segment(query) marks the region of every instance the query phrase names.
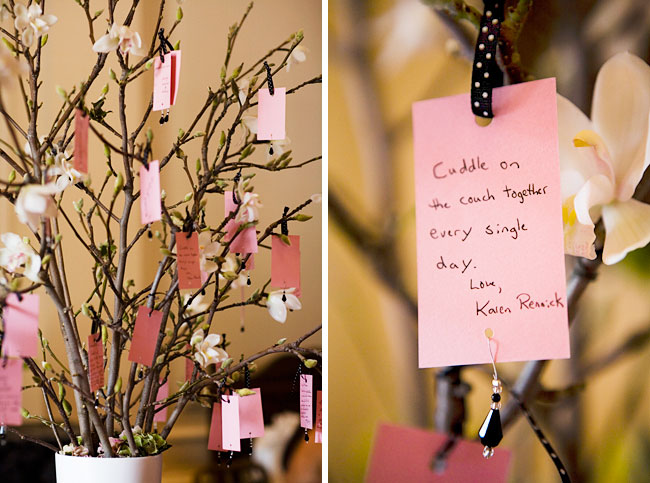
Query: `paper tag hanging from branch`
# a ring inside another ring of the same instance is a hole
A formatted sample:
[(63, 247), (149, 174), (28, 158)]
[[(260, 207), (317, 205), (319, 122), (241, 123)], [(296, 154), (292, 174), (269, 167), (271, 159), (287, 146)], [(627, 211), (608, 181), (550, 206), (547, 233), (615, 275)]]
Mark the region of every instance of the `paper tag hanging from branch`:
[(294, 294), (299, 297), (301, 296), (300, 283), (300, 235), (287, 235), (291, 245), (287, 245), (279, 236), (272, 236), (271, 263), (271, 285), (280, 289), (295, 288)]
[(176, 232), (177, 263), (179, 286), (180, 289), (197, 289), (202, 287), (200, 264), (200, 254), (197, 233)]
[(221, 452), (230, 451), (241, 451), (239, 417), (239, 399), (237, 396), (221, 395), (221, 402), (213, 403), (213, 408), (208, 445), (208, 449)]
[(23, 361), (20, 359), (10, 359), (0, 362), (0, 426), (18, 426), (22, 424), (21, 405), (22, 407), (22, 371)]
[(88, 133), (90, 117), (84, 113), (83, 109), (76, 109), (75, 114), (74, 137), (73, 168), (81, 173), (86, 174), (88, 173)]
[(88, 363), (88, 368), (90, 388), (93, 393), (101, 388), (104, 384), (104, 368), (103, 345), (101, 337), (101, 332), (96, 333), (91, 333), (88, 337), (87, 341)]
[(137, 313), (128, 360), (134, 362), (151, 367), (153, 366), (155, 350), (163, 315), (162, 312), (154, 310), (144, 306), (140, 306)]
[(7, 357), (36, 357), (38, 353), (38, 331), (39, 297), (37, 294), (18, 294), (12, 293), (7, 296), (3, 312), (4, 328), (5, 331), (2, 344), (3, 355)]
[(160, 180), (159, 161), (156, 160), (140, 167), (140, 204), (141, 222), (143, 225), (155, 222), (161, 220), (161, 199)]
[(161, 113), (161, 124), (168, 121), (169, 109), (176, 101), (178, 90), (180, 77), (181, 55), (181, 51), (172, 51), (154, 59), (154, 76), (153, 111), (163, 111), (167, 108), (167, 114)]
[[(256, 228), (254, 226), (246, 228), (238, 233), (240, 223), (232, 219), (225, 225), (226, 235), (223, 237), (225, 242), (232, 240), (229, 250), (232, 253), (243, 253), (241, 254), (257, 253), (258, 251)], [(224, 213), (226, 217), (237, 210), (238, 206), (234, 201), (232, 191), (224, 191), (225, 206)]]

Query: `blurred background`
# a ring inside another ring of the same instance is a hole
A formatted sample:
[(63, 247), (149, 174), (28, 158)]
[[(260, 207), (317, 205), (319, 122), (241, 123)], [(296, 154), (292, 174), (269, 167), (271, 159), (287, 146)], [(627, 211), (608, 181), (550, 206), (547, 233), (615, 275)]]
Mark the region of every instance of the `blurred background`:
[[(329, 333), (330, 359), (329, 438), (329, 472), (332, 482), (362, 482), (378, 423), (387, 422), (435, 429), (435, 369), (417, 369), (417, 316), (411, 103), (419, 100), (468, 92), (476, 30), (469, 22), (457, 22), (432, 7), (462, 5), (460, 1), (379, 0), (375, 1), (329, 0)], [(578, 318), (571, 328), (572, 359), (551, 362), (544, 371), (539, 389), (529, 405), (576, 481), (610, 482), (646, 481), (650, 470), (650, 373), (650, 249), (635, 251), (617, 266), (601, 267), (598, 277), (581, 299)], [(558, 90), (589, 115), (593, 86), (598, 69), (613, 54), (627, 50), (649, 61), (650, 9), (646, 0), (535, 0), (518, 42), (522, 66), (535, 78), (556, 77)], [(513, 451), (509, 481), (543, 482), (559, 480), (555, 468), (523, 417), (508, 430), (501, 445)], [(488, 409), (485, 400), (491, 383), (487, 367), (466, 367), (461, 374), (468, 387), (464, 436), (473, 440)], [(524, 363), (499, 364), (499, 376), (512, 384)], [(470, 5), (483, 12), (482, 1), (468, 1)], [(507, 6), (531, 3), (508, 0)], [(574, 261), (567, 259), (568, 270)]]
[[(181, 41), (182, 65), (179, 94), (168, 123), (159, 126), (157, 112), (151, 116), (147, 126), (154, 130), (153, 158), (157, 159), (167, 153), (180, 128), (186, 129), (204, 102), (208, 86), (220, 85), (219, 73), (225, 54), (228, 29), (241, 18), (249, 2), (183, 2), (167, 1), (162, 26), (169, 28), (175, 19), (180, 2), (185, 16), (171, 38), (172, 44)], [(240, 333), (240, 310), (219, 312), (212, 327), (213, 332), (226, 333), (231, 344), (228, 349), (232, 357), (258, 352), (285, 337), (292, 341), (321, 323), (321, 244), (322, 205), (313, 203), (303, 212), (314, 217), (308, 223), (290, 223), (291, 233), (301, 235), (302, 310), (291, 313), (284, 325), (274, 321), (263, 307), (246, 308), (246, 332)], [(321, 1), (282, 0), (271, 2), (257, 1), (237, 39), (231, 66), (250, 65), (297, 31), (303, 28), (306, 60), (274, 75), (275, 86), (291, 88), (321, 74)], [(271, 356), (258, 360), (259, 373), (252, 376), (252, 384), (261, 383), (264, 395), (265, 415), (270, 425), (274, 414), (292, 411), (275, 429), (260, 454), (273, 481), (313, 481), (314, 475), (320, 476), (320, 445), (291, 442), (297, 424), (298, 396), (290, 393), (298, 362)], [(50, 30), (42, 61), (40, 98), (44, 105), (39, 121), (44, 133), (48, 130), (62, 102), (55, 89), (58, 85), (68, 91), (87, 77), (96, 59), (88, 33), (84, 11), (74, 2), (47, 2), (47, 12), (58, 16), (58, 21)], [(196, 405), (189, 405), (168, 439), (173, 447), (164, 454), (164, 482), (217, 481), (210, 477), (215, 453), (206, 451), (210, 411)], [(321, 190), (322, 163), (318, 161), (302, 168), (276, 172), (258, 172), (253, 183), (263, 205), (260, 211), (260, 226), (264, 227), (281, 216), (284, 205), (295, 207)], [(287, 134), (295, 163), (321, 155), (321, 85), (312, 84), (287, 97)], [(83, 251), (64, 221), (60, 220), (73, 304), (77, 309), (87, 296), (92, 279), (92, 258)], [(158, 266), (159, 244), (144, 237), (132, 253), (127, 279), (133, 278), (137, 287), (150, 282)], [(127, 88), (127, 120), (132, 129), (139, 121), (151, 95), (153, 75), (150, 70)], [(98, 99), (103, 85), (109, 82), (110, 89), (104, 110), (114, 111), (106, 116), (109, 124), (117, 124), (117, 85), (109, 79), (108, 66), (119, 73), (116, 55), (111, 53), (104, 70), (87, 96), (87, 103)], [(55, 310), (44, 291), (39, 291), (41, 297), (40, 328), (59, 356), (65, 358)], [(148, 46), (156, 23), (159, 2), (140, 2), (132, 27)], [(191, 190), (178, 162), (161, 173), (161, 185), (170, 200), (178, 200)], [(102, 143), (90, 132), (89, 161), (91, 179), (100, 184), (107, 169)], [(270, 278), (270, 253), (265, 249), (255, 257), (256, 268), (251, 274), (253, 285), (246, 289), (248, 296)], [(0, 205), (0, 232), (9, 231), (28, 236), (28, 230), (18, 221), (12, 205), (5, 200)], [(3, 88), (3, 98), (9, 112), (24, 125), (25, 113), (17, 83)], [(32, 413), (46, 414), (41, 393), (33, 390), (24, 392), (23, 406)], [(10, 478), (19, 458), (0, 450), (1, 479)], [(213, 196), (208, 212), (212, 225), (223, 218), (223, 197)], [(79, 190), (68, 188), (62, 206), (72, 214), (72, 202), (80, 198)], [(170, 377), (172, 391), (176, 381), (184, 381), (184, 361), (179, 360)], [(200, 142), (189, 143), (185, 151), (191, 160), (199, 157)], [(119, 2), (115, 19), (124, 19), (132, 2)], [(259, 147), (251, 158), (252, 162), (265, 164), (266, 150)], [(39, 423), (26, 422), (23, 430), (41, 433), (46, 428)], [(139, 228), (139, 210), (136, 206), (130, 227), (131, 237)], [(79, 319), (82, 340), (89, 334), (90, 320)], [(305, 347), (321, 347), (321, 336), (319, 332), (305, 343)], [(94, 24), (97, 38), (105, 32), (104, 15)], [(15, 481), (37, 481), (35, 476), (17, 473)], [(53, 481), (53, 471), (38, 467), (46, 481)], [(29, 445), (27, 459), (37, 454), (40, 448)], [(13, 32), (12, 19), (4, 18), (2, 26)], [(9, 171), (2, 162), (0, 176), (5, 179)], [(226, 481), (225, 460), (218, 481)], [(100, 10), (105, 2), (93, 1), (92, 9)], [(0, 138), (9, 139), (3, 122)], [(25, 370), (24, 383), (32, 380)], [(229, 126), (234, 113), (224, 120)], [(234, 143), (243, 139), (236, 133)]]

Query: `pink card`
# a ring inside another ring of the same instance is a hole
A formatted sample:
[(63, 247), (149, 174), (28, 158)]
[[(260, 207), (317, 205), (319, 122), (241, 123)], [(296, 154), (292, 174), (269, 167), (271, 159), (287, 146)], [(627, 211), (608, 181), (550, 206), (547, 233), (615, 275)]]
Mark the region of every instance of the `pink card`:
[(178, 91), (180, 73), (181, 55), (181, 51), (173, 51), (164, 55), (164, 62), (161, 62), (159, 55), (154, 59), (154, 81), (153, 104), (153, 110), (156, 111), (166, 109), (175, 103)]
[(137, 314), (133, 336), (129, 353), (129, 361), (152, 367), (155, 350), (162, 320), (162, 312), (150, 309), (145, 306), (140, 306)]
[(221, 403), (214, 403), (208, 445), (208, 450), (225, 451), (240, 451), (239, 405), (239, 397), (224, 395)]
[(202, 286), (200, 264), (198, 236), (194, 231), (188, 239), (186, 232), (176, 232), (177, 263), (179, 284), (179, 289), (197, 289)]
[(21, 408), (22, 404), (21, 392), (22, 386), (22, 367), (23, 361), (20, 359), (8, 359), (0, 363), (0, 425), (18, 426), (22, 424)]
[(300, 415), (301, 427), (309, 429), (313, 429), (313, 376), (306, 374), (300, 374)]
[[(161, 401), (165, 399), (169, 396), (169, 383), (167, 380), (163, 385), (159, 386), (158, 393), (157, 391), (156, 401)], [(167, 418), (167, 407), (161, 410), (154, 413), (153, 422), (159, 422), (164, 423)], [(157, 410), (161, 405), (156, 405)]]
[(275, 88), (273, 97), (268, 90), (263, 88), (258, 90), (258, 127), (257, 140), (282, 140), (286, 138), (285, 131), (286, 88)]
[(322, 443), (322, 391), (317, 391), (317, 404), (316, 417), (315, 438), (315, 443)]
[[(228, 241), (233, 240), (230, 245), (229, 251), (232, 253), (240, 253), (242, 254), (257, 253), (258, 249), (257, 242), (257, 236), (255, 227), (250, 227), (238, 233), (236, 232), (241, 224), (231, 219), (225, 226), (226, 234), (223, 241)], [(233, 200), (232, 191), (225, 191), (225, 216), (229, 216), (232, 212), (236, 211), (237, 207)]]
[(264, 423), (260, 388), (252, 388), (255, 394), (239, 397), (239, 412), (240, 438), (252, 438), (264, 436)]
[(89, 334), (87, 343), (88, 359), (88, 365), (89, 379), (91, 392), (94, 392), (104, 386), (104, 369), (103, 346), (101, 335), (101, 333)]
[(142, 225), (161, 220), (161, 193), (160, 184), (159, 161), (156, 160), (148, 163), (148, 169), (144, 166), (140, 166), (140, 207), (141, 221)]
[(178, 92), (180, 78), (181, 56), (181, 51), (177, 50), (170, 53), (172, 64), (172, 71), (171, 94), (171, 105), (175, 105)]
[(39, 297), (37, 294), (21, 294), (21, 301), (16, 293), (12, 293), (7, 296), (3, 315), (5, 332), (3, 343), (3, 354), (9, 357), (36, 357), (38, 353), (38, 331)]
[(73, 161), (73, 167), (78, 171), (85, 174), (88, 173), (88, 164), (87, 160), (88, 156), (88, 131), (90, 118), (80, 109), (76, 109), (75, 116), (75, 123)]
[(559, 166), (555, 79), (545, 79), (495, 89), (493, 100), (495, 117), (487, 128), (478, 126), (471, 111), (469, 94), (418, 102), (413, 105), (418, 286), (419, 364), (420, 368), (490, 362), (484, 329), (493, 329), (497, 362), (566, 358), (570, 357), (568, 329)]
[(511, 453), (500, 447), (495, 449), (493, 457), (488, 460), (482, 456), (483, 444), (460, 439), (447, 455), (444, 467), (441, 472), (432, 469), (431, 464), (434, 459), (447, 440), (447, 435), (416, 428), (403, 427), (387, 424), (380, 424), (376, 433), (365, 481), (369, 483), (390, 483), (398, 481), (473, 483), (477, 481), (484, 483), (506, 483)]
[(289, 235), (291, 245), (287, 245), (277, 236), (272, 236), (271, 285), (280, 288), (296, 288), (296, 295), (300, 297), (300, 236), (296, 235)]

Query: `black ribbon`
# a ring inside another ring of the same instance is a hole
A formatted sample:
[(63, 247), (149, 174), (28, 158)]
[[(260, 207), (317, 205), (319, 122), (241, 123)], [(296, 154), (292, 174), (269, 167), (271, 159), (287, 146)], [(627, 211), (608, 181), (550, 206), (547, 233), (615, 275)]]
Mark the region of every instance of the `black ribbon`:
[(158, 37), (160, 42), (160, 46), (159, 53), (161, 62), (165, 63), (164, 62), (164, 56), (170, 51), (174, 50), (172, 45), (169, 41), (164, 34), (164, 28), (160, 28), (158, 32)]
[(484, 11), (481, 21), (476, 45), (472, 72), (471, 97), (471, 104), (472, 112), (477, 116), (484, 118), (494, 118), (492, 107), (492, 89), (503, 85), (503, 74), (496, 61), (501, 22), (504, 18), (504, 8), (505, 0), (484, 0)]
[(264, 66), (266, 70), (267, 74), (267, 82), (270, 95), (273, 96), (274, 94), (274, 86), (272, 76), (271, 69), (269, 65), (265, 60), (264, 62)]
[(289, 209), (290, 208), (285, 206), (284, 209), (283, 214), (283, 218), (281, 222), (281, 231), (282, 235), (288, 236), (289, 235), (288, 226), (288, 220), (286, 219)]

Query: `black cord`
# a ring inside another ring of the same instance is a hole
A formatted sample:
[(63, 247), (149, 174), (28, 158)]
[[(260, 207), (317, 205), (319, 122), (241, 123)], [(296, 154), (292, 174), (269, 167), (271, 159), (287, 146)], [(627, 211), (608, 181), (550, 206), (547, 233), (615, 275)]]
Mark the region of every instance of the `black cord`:
[(266, 70), (267, 74), (267, 82), (270, 95), (273, 96), (274, 94), (274, 86), (273, 82), (271, 69), (269, 65), (265, 60), (264, 62), (264, 66)]

